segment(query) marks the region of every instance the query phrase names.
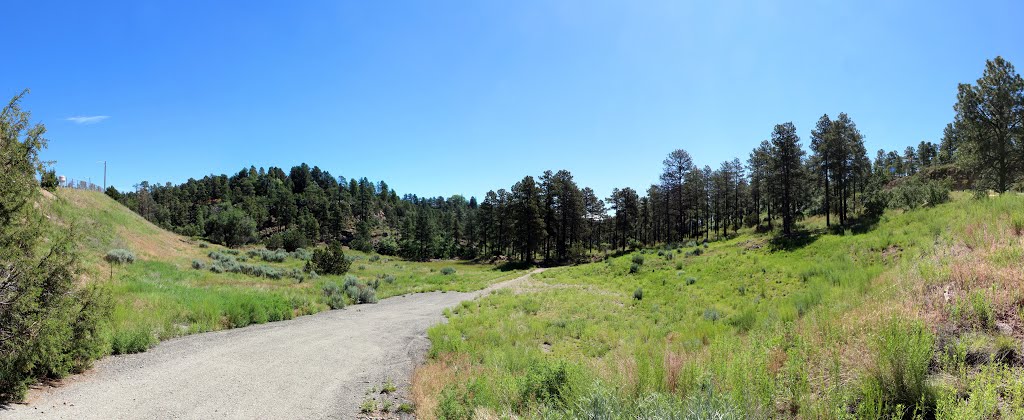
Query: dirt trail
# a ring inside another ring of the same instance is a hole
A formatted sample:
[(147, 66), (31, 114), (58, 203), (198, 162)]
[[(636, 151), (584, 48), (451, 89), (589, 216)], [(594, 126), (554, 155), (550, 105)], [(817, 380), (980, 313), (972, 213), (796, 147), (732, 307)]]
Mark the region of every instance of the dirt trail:
[(368, 390), (390, 379), (405, 393), (413, 369), (422, 359), (429, 346), (425, 330), (443, 320), (443, 309), (520, 282), (544, 269), (537, 269), (529, 274), (470, 293), (424, 293), (387, 298), (374, 305), (360, 305), (290, 320), (231, 330), (193, 335), (167, 341), (145, 353), (104, 358), (88, 373), (72, 377), (58, 387), (43, 387), (31, 391), (26, 403), (0, 408), (0, 418), (66, 418), (70, 419), (157, 418), (354, 418)]

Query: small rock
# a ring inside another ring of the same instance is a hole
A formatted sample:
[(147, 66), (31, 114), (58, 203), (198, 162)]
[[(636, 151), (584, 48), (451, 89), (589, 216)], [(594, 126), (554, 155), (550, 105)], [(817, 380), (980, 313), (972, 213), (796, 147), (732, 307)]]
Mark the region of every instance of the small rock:
[(1005, 335), (1010, 335), (1014, 332), (1012, 326), (1007, 323), (1001, 322), (997, 322), (995, 325), (997, 330), (1002, 334)]

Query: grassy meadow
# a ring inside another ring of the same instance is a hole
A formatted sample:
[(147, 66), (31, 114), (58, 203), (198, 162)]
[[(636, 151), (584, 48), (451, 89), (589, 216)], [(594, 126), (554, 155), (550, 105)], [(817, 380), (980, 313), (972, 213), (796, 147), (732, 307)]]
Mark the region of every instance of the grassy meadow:
[[(282, 273), (299, 273), (307, 261), (293, 253), (282, 260), (264, 261), (256, 248), (233, 250), (179, 236), (159, 228), (101, 193), (64, 189), (47, 198), (48, 212), (58, 223), (75, 231), (83, 270), (81, 281), (97, 284), (111, 292), (112, 317), (103, 332), (113, 354), (143, 351), (160, 340), (183, 335), (293, 318), (357, 302), (348, 295), (332, 303), (324, 292), (333, 284), (343, 291), (345, 283), (374, 284), (375, 299), (410, 293), (433, 291), (467, 291), (481, 289), (492, 283), (522, 275), (518, 270), (504, 271), (495, 266), (457, 261), (414, 262), (346, 250), (346, 255), (353, 260), (349, 273), (344, 276), (261, 277), (235, 272), (214, 272), (209, 269), (214, 263), (210, 255), (228, 256), (235, 262)], [(136, 255), (135, 263), (112, 266), (103, 260), (110, 249), (128, 249)]]
[(413, 393), (420, 418), (523, 417), (566, 418), (1024, 418), (1024, 373), (1020, 342), (1024, 332), (1024, 197), (1013, 195), (978, 200), (961, 193), (951, 203), (908, 212), (887, 212), (877, 223), (859, 230), (827, 234), (822, 219), (803, 221), (809, 230), (801, 239), (778, 243), (769, 236), (745, 230), (730, 239), (642, 250), (591, 264), (547, 270), (521, 287), (464, 304), (448, 313), (450, 322), (429, 330), (432, 347), (428, 362), (416, 372)]

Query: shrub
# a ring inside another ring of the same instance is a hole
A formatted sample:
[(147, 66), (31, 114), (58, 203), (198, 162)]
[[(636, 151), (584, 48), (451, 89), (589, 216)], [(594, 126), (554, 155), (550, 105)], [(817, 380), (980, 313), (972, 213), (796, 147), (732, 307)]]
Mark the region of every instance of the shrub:
[(715, 322), (719, 320), (721, 316), (720, 312), (715, 308), (706, 308), (703, 314), (703, 318), (708, 321)]
[(131, 251), (123, 249), (112, 249), (107, 252), (104, 258), (105, 261), (111, 264), (121, 265), (124, 264), (130, 264), (134, 263), (135, 259), (135, 255)]
[(690, 277), (686, 279), (686, 285), (691, 285), (695, 284), (696, 280), (695, 278), (691, 277)]
[(385, 283), (392, 284), (396, 281), (396, 277), (393, 275), (389, 274), (385, 276), (384, 275), (383, 281), (384, 279)]
[(202, 261), (198, 260), (192, 260), (191, 264), (192, 268), (198, 270), (202, 270), (206, 269), (206, 263)]
[(258, 258), (268, 262), (284, 262), (290, 255), (291, 253), (281, 250), (257, 249), (248, 251), (247, 255), (252, 258)]
[(346, 289), (346, 293), (356, 304), (368, 304), (377, 303), (377, 300), (374, 289), (368, 285), (361, 284), (357, 285), (349, 286)]
[(442, 275), (452, 275), (456, 273), (455, 269), (451, 267), (445, 267), (440, 270)]
[(644, 263), (644, 259), (643, 255), (637, 254), (632, 257), (632, 263), (638, 265), (643, 265)]
[(327, 305), (332, 309), (340, 309), (345, 307), (345, 295), (337, 284), (332, 282), (328, 282), (323, 285), (322, 288)]
[(351, 261), (346, 258), (339, 242), (334, 242), (325, 249), (318, 249), (314, 251), (311, 259), (312, 265), (318, 273), (325, 274), (333, 274), (338, 275), (346, 273), (350, 269)]
[(381, 258), (380, 255), (373, 255), (369, 257), (368, 261), (372, 263), (374, 263), (379, 262)]
[(313, 254), (307, 250), (303, 248), (299, 248), (291, 252), (291, 257), (301, 260), (310, 260)]
[(123, 249), (112, 249), (103, 257), (110, 267), (110, 278), (112, 278), (114, 265), (132, 264), (135, 260), (135, 255), (130, 251)]
[(396, 240), (390, 237), (388, 237), (379, 241), (374, 248), (378, 254), (391, 256), (398, 255), (400, 249), (399, 245)]
[(630, 266), (629, 271), (630, 274), (635, 274), (639, 272), (640, 270), (640, 265), (636, 263), (632, 263)]
[(638, 288), (634, 291), (633, 296), (634, 300), (638, 300), (638, 301), (643, 299), (643, 292), (642, 288)]

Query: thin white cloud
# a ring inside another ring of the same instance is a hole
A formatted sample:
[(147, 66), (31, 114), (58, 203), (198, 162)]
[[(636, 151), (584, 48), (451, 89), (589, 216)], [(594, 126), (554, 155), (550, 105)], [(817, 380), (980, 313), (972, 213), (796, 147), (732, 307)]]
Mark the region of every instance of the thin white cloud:
[(109, 116), (103, 115), (98, 115), (96, 116), (80, 116), (68, 117), (67, 120), (75, 123), (85, 125), (98, 123), (103, 121), (109, 118)]

